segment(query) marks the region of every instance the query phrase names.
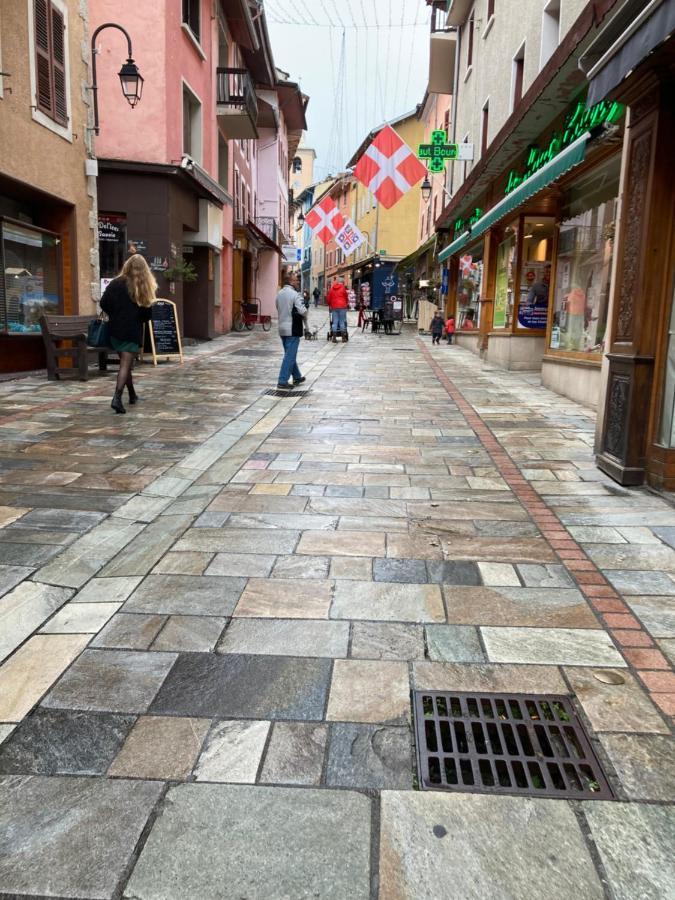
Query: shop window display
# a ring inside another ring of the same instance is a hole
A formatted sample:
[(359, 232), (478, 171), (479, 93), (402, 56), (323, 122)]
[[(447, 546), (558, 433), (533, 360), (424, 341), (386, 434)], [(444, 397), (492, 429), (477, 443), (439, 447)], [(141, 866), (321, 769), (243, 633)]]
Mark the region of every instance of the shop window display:
[(459, 258), (459, 274), (457, 298), (457, 319), (459, 329), (465, 329), (469, 330), (477, 328), (479, 324), (479, 301), (483, 272), (482, 252), (474, 254), (466, 254)]
[(39, 319), (41, 315), (58, 313), (61, 305), (59, 271), (59, 239), (56, 235), (4, 220), (0, 224), (4, 281), (4, 292), (0, 296), (0, 329), (13, 333), (40, 333)]
[(617, 209), (618, 182), (620, 159), (614, 158), (599, 169), (573, 186), (564, 198), (558, 241), (554, 298), (554, 310), (550, 343), (551, 349), (594, 354), (600, 354), (604, 351)]
[(549, 297), (551, 288), (552, 254), (555, 219), (543, 218), (525, 219), (524, 226), (522, 260), (521, 264), (519, 302), (517, 318), (518, 328), (544, 330), (547, 325)]
[(513, 318), (517, 238), (517, 225), (509, 225), (505, 230), (505, 238), (499, 246), (497, 252), (497, 259), (494, 308), (493, 315), (493, 327), (497, 329), (510, 328)]

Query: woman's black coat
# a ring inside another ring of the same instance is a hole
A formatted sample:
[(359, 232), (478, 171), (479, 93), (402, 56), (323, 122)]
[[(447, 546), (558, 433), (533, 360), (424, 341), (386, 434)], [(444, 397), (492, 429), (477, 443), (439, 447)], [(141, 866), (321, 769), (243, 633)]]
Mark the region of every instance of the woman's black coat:
[(100, 303), (101, 309), (109, 316), (110, 335), (120, 342), (132, 342), (140, 345), (142, 341), (142, 323), (150, 321), (151, 317), (151, 307), (139, 307), (130, 297), (125, 278), (119, 277), (112, 280), (105, 290)]

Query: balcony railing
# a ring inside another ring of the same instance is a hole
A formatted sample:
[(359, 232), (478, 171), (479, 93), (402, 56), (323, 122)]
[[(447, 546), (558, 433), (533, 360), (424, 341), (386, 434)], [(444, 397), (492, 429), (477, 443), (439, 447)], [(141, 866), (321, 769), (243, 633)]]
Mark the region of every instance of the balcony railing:
[(255, 222), (256, 226), (271, 240), (279, 246), (284, 240), (281, 230), (277, 221), (274, 217), (256, 217)]
[[(218, 115), (228, 119), (247, 119), (249, 124), (245, 134), (233, 133), (231, 137), (257, 137), (256, 124), (258, 116), (258, 110), (257, 99), (251, 77), (247, 69), (217, 67), (217, 97)], [(253, 130), (249, 135), (248, 130)]]

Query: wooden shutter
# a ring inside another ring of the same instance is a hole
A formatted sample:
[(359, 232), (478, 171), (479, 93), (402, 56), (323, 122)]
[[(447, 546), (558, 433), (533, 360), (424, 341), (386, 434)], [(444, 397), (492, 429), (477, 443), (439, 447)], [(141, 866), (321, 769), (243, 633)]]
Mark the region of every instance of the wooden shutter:
[(52, 66), (52, 76), (54, 103), (53, 111), (55, 120), (61, 124), (67, 124), (68, 118), (68, 109), (66, 87), (65, 58), (65, 24), (63, 14), (51, 4)]
[(50, 24), (50, 5), (49, 0), (35, 0), (34, 6), (36, 62), (36, 69), (37, 107), (51, 116), (53, 111), (53, 91), (52, 80)]
[(68, 111), (65, 64), (66, 58), (65, 31), (65, 23), (63, 15), (49, 0), (34, 0), (34, 14), (36, 61), (36, 107), (63, 126), (68, 123)]

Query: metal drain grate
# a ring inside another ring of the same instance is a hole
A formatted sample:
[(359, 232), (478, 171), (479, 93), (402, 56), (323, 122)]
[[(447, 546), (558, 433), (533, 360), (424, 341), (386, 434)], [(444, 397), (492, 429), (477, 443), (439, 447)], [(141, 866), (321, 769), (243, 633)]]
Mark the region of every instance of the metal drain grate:
[(263, 395), (267, 396), (284, 397), (305, 397), (309, 392), (308, 390), (289, 390), (289, 391), (274, 389), (269, 389), (263, 392)]
[(563, 696), (496, 694), (474, 694), (458, 692), (415, 691), (414, 699), (418, 770), (421, 788), (465, 792), (517, 794), (558, 798), (613, 799), (613, 794), (583, 726), (568, 698)]

